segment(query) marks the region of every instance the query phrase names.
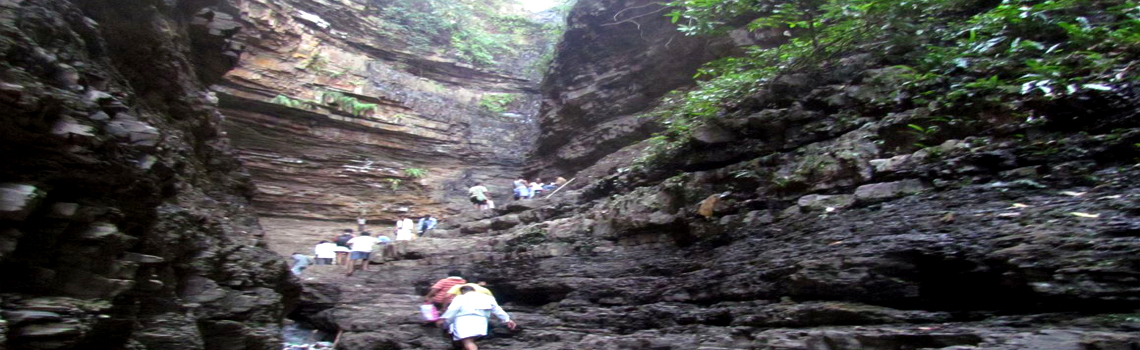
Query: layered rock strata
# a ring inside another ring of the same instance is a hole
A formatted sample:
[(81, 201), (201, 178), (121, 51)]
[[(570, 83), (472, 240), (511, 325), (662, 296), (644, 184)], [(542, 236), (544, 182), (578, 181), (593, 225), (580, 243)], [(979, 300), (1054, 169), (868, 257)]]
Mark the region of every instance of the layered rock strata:
[[(263, 216), (334, 220), (352, 219), (362, 215), (380, 222), (390, 222), (402, 215), (454, 213), (457, 208), (465, 208), (466, 188), (478, 181), (507, 184), (522, 171), (526, 154), (537, 133), (532, 119), (537, 111), (537, 81), (518, 68), (538, 58), (535, 53), (503, 67), (477, 67), (440, 56), (427, 56), (411, 49), (392, 33), (386, 33), (376, 12), (382, 4), (356, 0), (284, 1), (249, 0), (240, 2), (240, 40), (246, 47), (239, 63), (215, 88), (226, 116), (226, 128), (259, 187), (254, 202)], [(513, 97), (500, 111), (492, 111), (482, 105), (485, 99), (506, 94)], [(358, 110), (346, 110), (345, 101), (332, 96), (348, 96), (348, 103), (374, 106)], [(291, 106), (272, 101), (279, 96), (304, 103)], [(519, 49), (540, 51), (546, 44), (538, 39), (533, 48)], [(426, 170), (421, 177), (408, 169)]]
[(221, 115), (210, 100), (202, 81), (214, 81), (236, 61), (227, 32), (210, 29), (234, 13), (226, 1), (114, 1), (0, 0), (0, 116), (5, 126), (0, 129), (0, 286), (0, 349), (278, 349), (280, 320), (300, 291), (282, 259), (265, 249), (262, 232), (249, 205), (254, 188), (221, 132)]
[[(547, 178), (562, 176), (569, 178), (577, 172), (590, 166), (608, 154), (647, 138), (659, 128), (654, 118), (642, 114), (659, 103), (659, 99), (671, 91), (691, 86), (694, 82), (693, 75), (702, 64), (734, 52), (736, 45), (749, 45), (754, 42), (747, 34), (737, 35), (737, 42), (728, 37), (685, 36), (664, 14), (669, 8), (657, 2), (640, 0), (580, 1), (567, 18), (568, 26), (550, 71), (542, 83), (543, 103), (540, 119), (541, 136), (536, 143), (529, 172)], [(584, 179), (605, 174), (584, 174)]]

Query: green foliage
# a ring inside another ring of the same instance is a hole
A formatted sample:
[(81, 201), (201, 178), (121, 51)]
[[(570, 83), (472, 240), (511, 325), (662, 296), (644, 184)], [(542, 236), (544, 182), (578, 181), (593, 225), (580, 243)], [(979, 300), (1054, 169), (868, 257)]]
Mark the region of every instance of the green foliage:
[(416, 179), (425, 177), (428, 173), (428, 170), (419, 168), (404, 168), (404, 173), (408, 176)]
[[(1130, 0), (1006, 0), (987, 6), (975, 0), (811, 0), (787, 2), (776, 0), (678, 0), (666, 3), (675, 9), (666, 14), (687, 35), (718, 33), (734, 28), (726, 23), (746, 23), (749, 30), (783, 34), (785, 42), (770, 48), (750, 47), (744, 56), (724, 58), (704, 65), (695, 76), (702, 80), (690, 91), (673, 93), (654, 113), (667, 129), (650, 140), (648, 154), (640, 159), (649, 160), (685, 147), (692, 129), (709, 120), (733, 113), (729, 108), (767, 88), (788, 73), (824, 69), (845, 55), (863, 51), (888, 56), (899, 65), (896, 96), (905, 93), (913, 98), (877, 102), (882, 104), (903, 103), (930, 107), (932, 119), (941, 119), (943, 124), (970, 123), (969, 117), (985, 112), (1025, 116), (1010, 108), (1027, 99), (1050, 99), (1091, 92), (1110, 93), (1137, 77), (1132, 66), (1140, 49), (1140, 8)], [(912, 124), (911, 129), (925, 138), (938, 131), (938, 126), (921, 127)]]
[(481, 106), (489, 111), (496, 113), (501, 113), (506, 112), (509, 105), (517, 100), (518, 96), (515, 94), (487, 94), (482, 97), (479, 104)]
[(316, 109), (316, 103), (313, 101), (298, 99), (293, 99), (287, 96), (283, 95), (278, 95), (269, 102), (277, 104), (286, 106), (291, 108), (306, 109)]
[(360, 102), (357, 98), (349, 96), (339, 92), (333, 91), (326, 91), (321, 94), (320, 100), (327, 105), (332, 106), (339, 110), (359, 117), (367, 115), (373, 112), (377, 106), (376, 104)]
[(507, 0), (378, 0), (383, 34), (407, 41), (413, 50), (434, 51), (441, 48), (461, 61), (482, 66), (498, 65), (501, 57), (519, 54), (515, 48), (526, 45), (531, 38), (539, 37), (551, 28), (527, 18), (517, 15), (505, 14), (507, 9), (517, 5), (516, 1)]
[(389, 181), (389, 187), (394, 191), (398, 191), (399, 187), (402, 182), (400, 179), (387, 179), (388, 183)]

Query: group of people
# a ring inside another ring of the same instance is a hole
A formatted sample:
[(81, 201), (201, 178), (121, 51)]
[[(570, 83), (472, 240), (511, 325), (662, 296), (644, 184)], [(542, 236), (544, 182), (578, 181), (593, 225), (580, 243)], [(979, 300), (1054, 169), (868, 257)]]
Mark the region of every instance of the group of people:
[[(555, 181), (543, 184), (541, 179), (535, 179), (532, 183), (521, 178), (513, 182), (513, 196), (515, 200), (531, 199), (543, 193), (556, 190), (568, 182), (564, 177), (558, 177)], [(476, 184), (468, 189), (469, 200), (474, 204), (475, 208), (481, 210), (494, 209), (495, 205), (489, 194), (490, 190), (481, 183)]]
[(565, 183), (566, 179), (559, 177), (558, 181), (550, 182), (546, 184), (542, 183), (541, 179), (536, 179), (532, 182), (528, 182), (524, 179), (521, 178), (513, 182), (514, 200), (531, 199), (542, 194), (553, 190), (562, 185), (557, 182)]
[[(373, 236), (371, 232), (361, 230), (359, 236), (354, 236), (354, 229), (345, 229), (331, 240), (321, 240), (314, 248), (315, 259), (299, 252), (292, 253), (293, 264), (291, 270), (296, 275), (300, 275), (302, 271), (311, 265), (347, 265), (347, 275), (351, 276), (358, 266), (366, 272), (368, 263), (374, 250), (379, 252), (383, 258), (395, 258), (396, 250), (392, 238), (382, 234)], [(409, 241), (418, 237), (413, 232), (417, 230), (419, 238), (425, 236), (438, 225), (438, 220), (429, 214), (414, 222), (409, 216), (397, 220), (394, 232), (395, 241)], [(362, 262), (357, 266), (357, 260)]]
[(425, 303), (431, 303), (444, 312), (436, 322), (437, 326), (445, 327), (453, 340), (460, 343), (465, 350), (478, 350), (474, 340), (480, 337), (487, 336), (490, 332), (489, 316), (493, 315), (505, 324), (511, 329), (515, 329), (517, 325), (499, 305), (492, 292), (485, 287), (486, 283), (472, 279), (468, 281), (463, 278), (461, 271), (451, 270), (447, 277), (436, 282), (424, 296)]

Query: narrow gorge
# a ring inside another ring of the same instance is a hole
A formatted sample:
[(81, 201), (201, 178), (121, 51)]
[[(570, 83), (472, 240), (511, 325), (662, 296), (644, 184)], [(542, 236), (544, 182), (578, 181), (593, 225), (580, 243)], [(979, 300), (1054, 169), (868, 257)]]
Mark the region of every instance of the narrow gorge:
[[(519, 327), (512, 330), (495, 321), (480, 349), (833, 350), (981, 349), (1140, 350), (1140, 92), (1140, 5), (1124, 0), (833, 0), (823, 1), (649, 0), (0, 0), (0, 158), (0, 350), (83, 349), (239, 350), (333, 348), (344, 350), (453, 349), (452, 338), (420, 317), (425, 292), (454, 269), (484, 282)], [(291, 274), (294, 253), (312, 255), (316, 244), (350, 228), (395, 238), (396, 221), (429, 215), (440, 220), (424, 237), (394, 243), (394, 254), (372, 254), (367, 270), (349, 274), (343, 265), (313, 265)], [(511, 198), (514, 179), (569, 180), (569, 184), (531, 199)], [(495, 209), (472, 206), (468, 188), (484, 184)]]

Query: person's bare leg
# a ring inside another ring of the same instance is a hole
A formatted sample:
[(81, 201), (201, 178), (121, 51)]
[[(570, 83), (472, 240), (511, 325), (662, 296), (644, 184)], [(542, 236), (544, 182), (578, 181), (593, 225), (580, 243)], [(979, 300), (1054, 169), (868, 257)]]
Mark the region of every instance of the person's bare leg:
[(465, 350), (478, 350), (478, 349), (475, 343), (474, 337), (468, 337), (470, 338), (465, 338), (460, 341), (463, 345)]

